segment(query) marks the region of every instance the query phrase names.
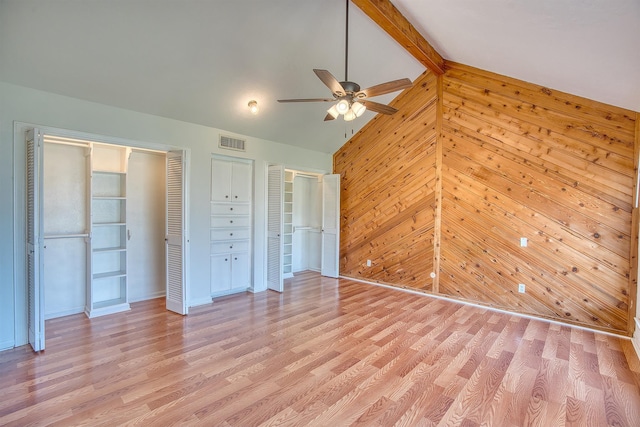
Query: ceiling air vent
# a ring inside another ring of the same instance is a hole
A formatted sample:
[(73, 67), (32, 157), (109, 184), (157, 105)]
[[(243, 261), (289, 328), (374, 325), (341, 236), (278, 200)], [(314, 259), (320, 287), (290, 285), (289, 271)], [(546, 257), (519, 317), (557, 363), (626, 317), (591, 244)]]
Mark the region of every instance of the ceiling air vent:
[(219, 148), (227, 149), (231, 150), (240, 151), (245, 151), (245, 145), (246, 141), (241, 139), (233, 138), (228, 136), (220, 135), (219, 144)]

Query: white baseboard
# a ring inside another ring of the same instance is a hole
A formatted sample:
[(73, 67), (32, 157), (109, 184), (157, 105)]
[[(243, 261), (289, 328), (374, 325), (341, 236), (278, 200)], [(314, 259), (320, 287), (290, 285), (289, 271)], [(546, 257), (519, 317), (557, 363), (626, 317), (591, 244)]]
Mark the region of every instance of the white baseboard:
[(108, 315), (114, 314), (130, 310), (130, 304), (125, 302), (125, 303), (116, 304), (98, 308), (94, 308), (93, 310), (89, 311), (86, 310), (84, 311), (88, 318), (93, 318)]
[(640, 318), (635, 317), (635, 324), (636, 326), (634, 334), (631, 340), (637, 356), (640, 358)]
[(230, 290), (212, 294), (211, 297), (213, 301), (216, 298), (239, 293), (243, 293), (251, 290), (251, 288), (236, 288)]
[(353, 281), (387, 288), (424, 296), (470, 306), (524, 318), (532, 319), (563, 326), (569, 326), (578, 329), (606, 335), (629, 340), (630, 338), (627, 336), (611, 332), (574, 324), (523, 313), (515, 312), (500, 308), (488, 306), (481, 304), (449, 297), (444, 295), (424, 292), (418, 290), (369, 281), (367, 280), (340, 275), (339, 278), (347, 279)]
[(265, 286), (258, 288), (257, 287), (249, 288), (248, 291), (252, 293), (257, 293), (266, 291), (268, 288)]
[(188, 305), (189, 307), (193, 307), (210, 304), (212, 302), (212, 298), (210, 297), (203, 297), (205, 298), (193, 299), (195, 300), (190, 300)]
[(83, 306), (77, 307), (70, 309), (56, 312), (52, 313), (45, 313), (45, 320), (47, 320), (66, 316), (76, 314), (82, 313), (86, 310), (84, 304)]
[(158, 291), (152, 294), (146, 295), (141, 296), (133, 298), (129, 298), (129, 302), (131, 303), (149, 300), (158, 298), (165, 297), (165, 292), (163, 289), (162, 291)]
[(12, 340), (6, 340), (8, 341), (4, 341), (0, 342), (0, 351), (8, 350), (14, 348), (15, 346), (15, 342)]

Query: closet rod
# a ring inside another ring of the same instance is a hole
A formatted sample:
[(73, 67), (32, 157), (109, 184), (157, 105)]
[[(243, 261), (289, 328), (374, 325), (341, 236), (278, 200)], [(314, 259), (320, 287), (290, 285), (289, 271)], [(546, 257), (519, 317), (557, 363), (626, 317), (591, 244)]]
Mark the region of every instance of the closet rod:
[(45, 136), (44, 143), (49, 143), (61, 145), (74, 146), (84, 148), (89, 148), (90, 144), (90, 143), (71, 142), (71, 141), (58, 140), (50, 139)]
[(46, 235), (45, 234), (44, 239), (57, 239), (76, 238), (88, 238), (90, 234), (86, 233), (83, 233), (85, 234), (58, 234)]
[(295, 174), (296, 177), (299, 177), (297, 176), (310, 179), (317, 179), (322, 176), (322, 174), (312, 175), (314, 174), (297, 172)]

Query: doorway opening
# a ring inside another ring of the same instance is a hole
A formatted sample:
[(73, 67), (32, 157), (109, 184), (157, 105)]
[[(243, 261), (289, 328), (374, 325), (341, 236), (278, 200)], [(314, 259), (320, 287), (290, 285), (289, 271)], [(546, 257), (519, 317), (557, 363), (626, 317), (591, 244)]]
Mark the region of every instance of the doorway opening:
[(339, 237), (339, 175), (324, 174), (285, 168), (281, 165), (268, 165), (267, 190), (267, 284), (268, 288), (279, 292), (283, 292), (283, 279), (293, 277), (294, 273), (310, 270), (319, 272), (327, 277), (338, 277)]

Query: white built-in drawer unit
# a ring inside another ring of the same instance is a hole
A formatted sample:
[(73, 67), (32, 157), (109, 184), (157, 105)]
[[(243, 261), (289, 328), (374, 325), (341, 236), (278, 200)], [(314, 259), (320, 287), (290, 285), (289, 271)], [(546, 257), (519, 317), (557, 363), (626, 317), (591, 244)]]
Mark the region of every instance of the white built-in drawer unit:
[(253, 162), (237, 159), (214, 157), (212, 160), (211, 187), (210, 249), (211, 261), (211, 295), (216, 296), (246, 290), (251, 287), (252, 194), (253, 170)]

